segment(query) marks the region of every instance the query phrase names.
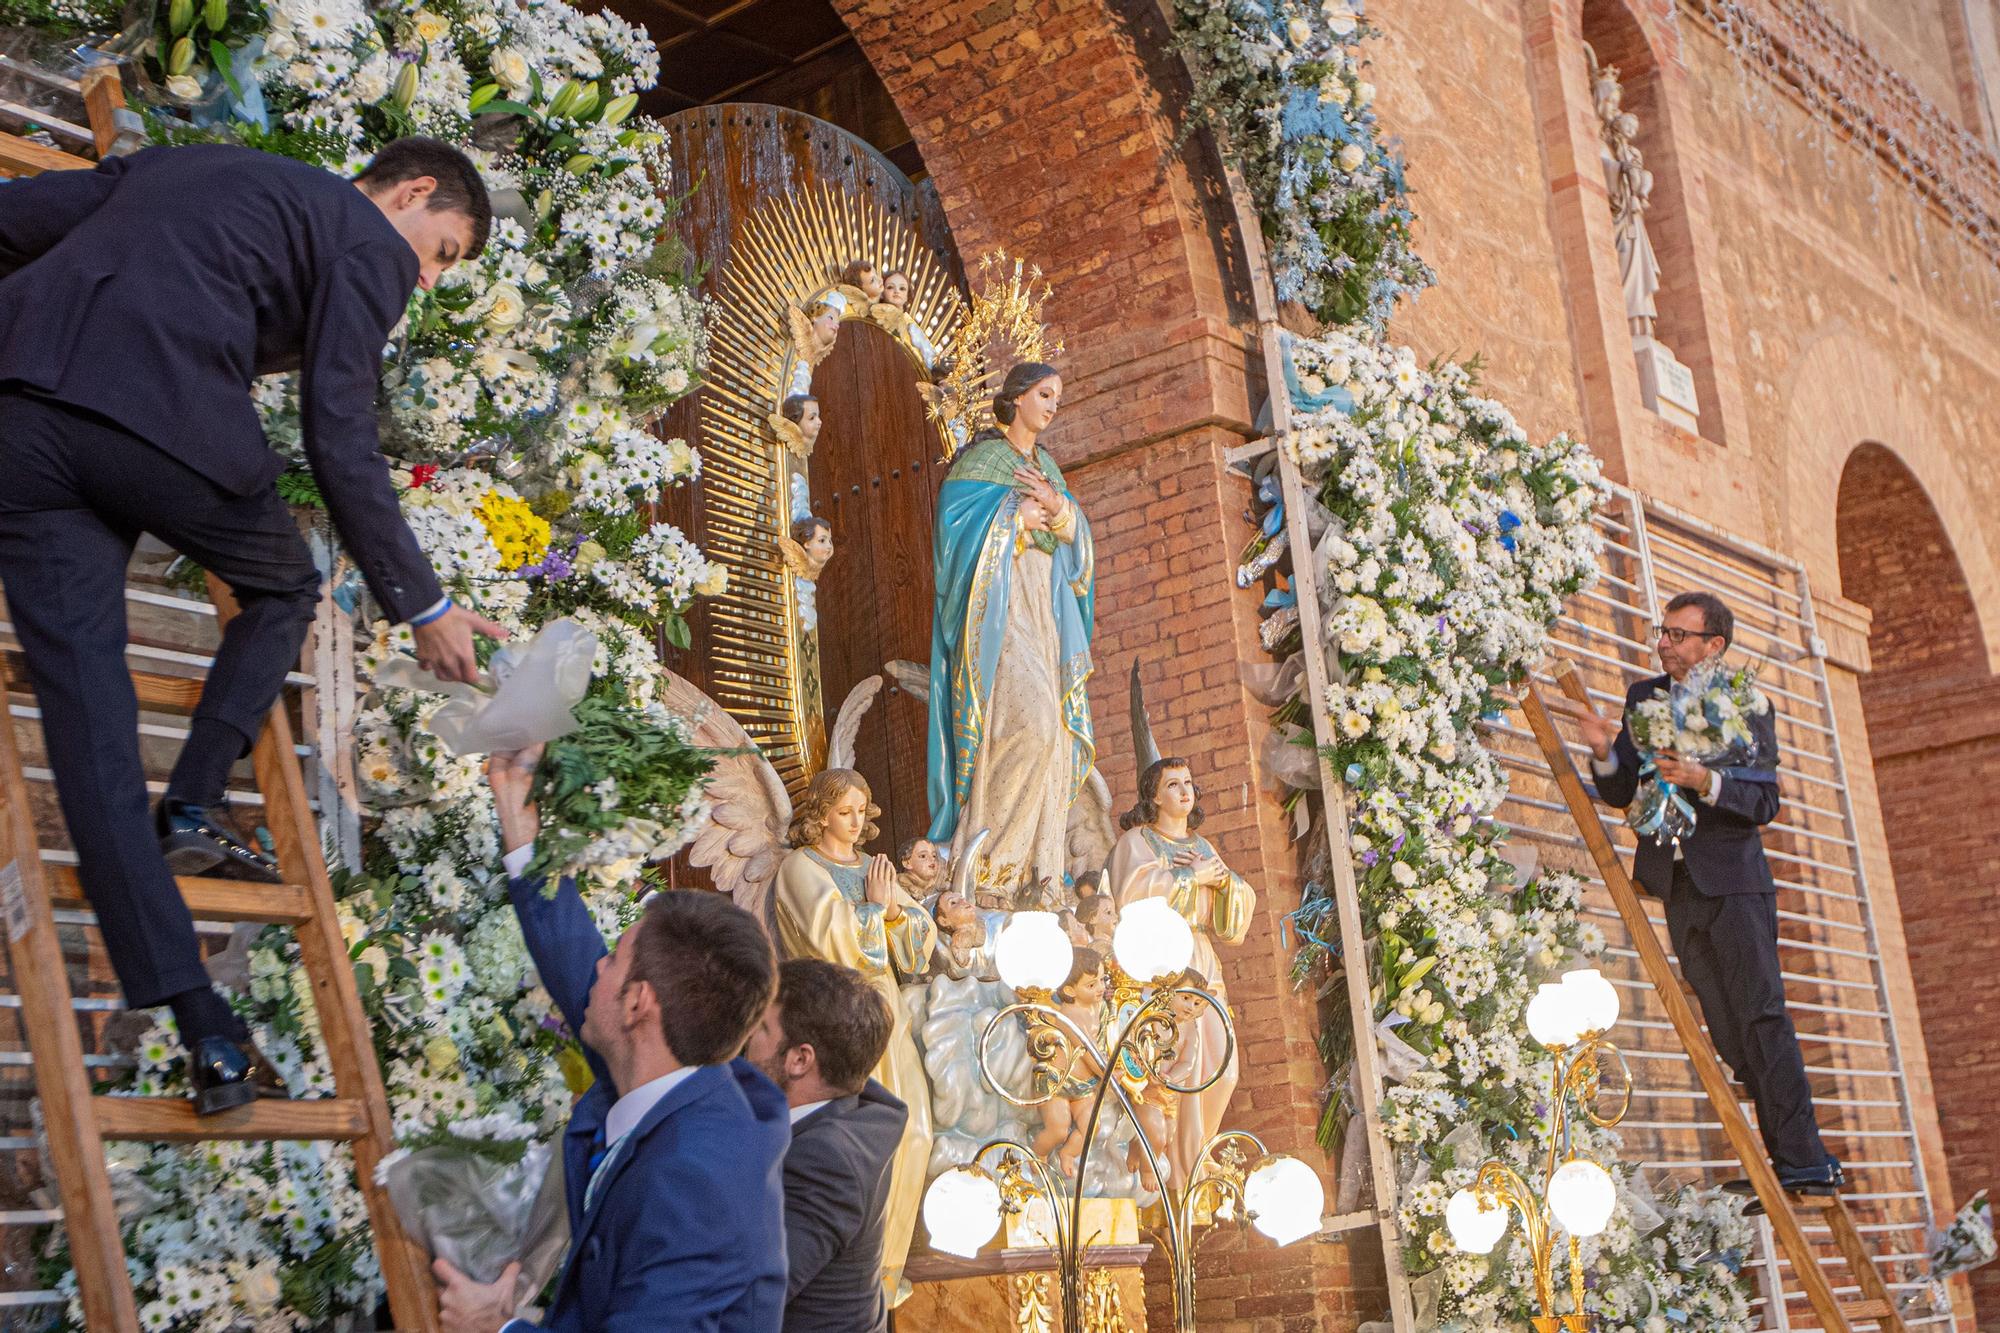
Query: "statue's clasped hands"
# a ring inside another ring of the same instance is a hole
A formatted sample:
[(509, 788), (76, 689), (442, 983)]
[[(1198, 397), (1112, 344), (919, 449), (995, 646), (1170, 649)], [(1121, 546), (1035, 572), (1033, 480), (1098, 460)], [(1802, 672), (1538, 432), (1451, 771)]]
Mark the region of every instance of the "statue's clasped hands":
[(864, 896), (866, 901), (888, 909), (887, 919), (893, 920), (900, 918), (901, 913), (895, 902), (896, 868), (888, 857), (877, 854), (870, 856), (864, 878)]
[(1045, 476), (1037, 469), (1021, 467), (1014, 470), (1013, 476), (1025, 495), (1020, 510), (1023, 526), (1032, 531), (1047, 531), (1061, 510), (1062, 498)]

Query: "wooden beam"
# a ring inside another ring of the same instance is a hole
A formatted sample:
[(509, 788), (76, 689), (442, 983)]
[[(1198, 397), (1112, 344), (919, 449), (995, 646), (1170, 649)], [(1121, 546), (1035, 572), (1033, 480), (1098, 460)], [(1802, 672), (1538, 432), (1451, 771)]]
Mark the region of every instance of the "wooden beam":
[(97, 165), (92, 161), (53, 149), (13, 134), (0, 132), (0, 174), (11, 176), (34, 176), (46, 171), (89, 169)]
[(210, 1115), (197, 1115), (190, 1098), (95, 1096), (91, 1100), (104, 1139), (184, 1143), (219, 1140), (238, 1141), (359, 1140), (369, 1132), (367, 1108), (357, 1099), (286, 1100), (269, 1099)]

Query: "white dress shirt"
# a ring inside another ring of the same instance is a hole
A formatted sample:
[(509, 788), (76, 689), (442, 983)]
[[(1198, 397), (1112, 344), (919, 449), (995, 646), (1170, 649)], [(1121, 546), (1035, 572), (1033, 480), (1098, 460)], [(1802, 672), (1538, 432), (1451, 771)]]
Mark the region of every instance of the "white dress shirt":
[(823, 1099), (791, 1107), (789, 1111), (790, 1124), (795, 1126), (802, 1120), (829, 1103), (831, 1099)]

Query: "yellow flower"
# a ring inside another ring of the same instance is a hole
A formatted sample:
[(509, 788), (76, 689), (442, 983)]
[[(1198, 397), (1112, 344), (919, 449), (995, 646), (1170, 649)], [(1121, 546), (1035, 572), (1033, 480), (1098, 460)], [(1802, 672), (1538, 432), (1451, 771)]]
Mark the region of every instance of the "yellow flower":
[(417, 36), (424, 42), (436, 41), (445, 36), (450, 30), (450, 22), (446, 17), (429, 10), (419, 10), (414, 17), (414, 27)]
[(491, 541), (500, 554), (502, 569), (513, 570), (540, 560), (546, 551), (551, 535), (549, 522), (533, 512), (526, 501), (491, 490), (480, 499), (476, 511)]

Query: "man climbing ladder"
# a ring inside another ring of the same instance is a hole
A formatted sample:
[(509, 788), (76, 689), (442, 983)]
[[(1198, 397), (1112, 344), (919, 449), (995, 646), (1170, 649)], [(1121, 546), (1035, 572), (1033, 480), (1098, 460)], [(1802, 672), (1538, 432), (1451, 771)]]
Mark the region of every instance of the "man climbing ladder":
[[(374, 403), (382, 348), (415, 289), (483, 246), (492, 213), (476, 168), (458, 151), (430, 139), (390, 143), (354, 182), (272, 155), (229, 146), (162, 148), (8, 185), (0, 193), (0, 505), (0, 583), (42, 714), (50, 764), (87, 893), (130, 1008), (171, 1005), (188, 1050), (195, 1111), (215, 1114), (281, 1091), (239, 1020), (210, 985), (174, 872), (277, 881), (277, 868), (219, 815), (229, 772), (253, 742), (297, 657), (318, 597), (319, 574), (273, 483), (284, 465), (264, 440), (249, 393), (253, 376), (298, 369), (305, 449), (344, 543), (390, 618), (413, 625), (419, 656), (448, 680), (473, 677), (473, 631), (500, 631), (449, 602), (401, 515), (378, 444)], [(243, 609), (229, 622), (160, 808), (149, 813), (138, 739), (138, 700), (126, 667), (125, 570), (138, 534), (149, 531), (222, 578)]]

